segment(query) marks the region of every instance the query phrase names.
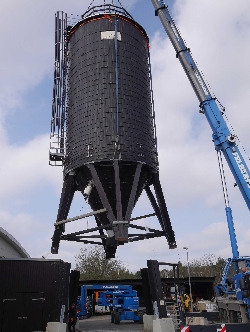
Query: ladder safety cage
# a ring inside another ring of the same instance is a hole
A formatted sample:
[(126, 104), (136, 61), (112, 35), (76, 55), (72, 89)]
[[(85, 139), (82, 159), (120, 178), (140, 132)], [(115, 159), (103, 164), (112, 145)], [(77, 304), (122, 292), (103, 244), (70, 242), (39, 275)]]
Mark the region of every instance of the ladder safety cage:
[(55, 15), (55, 51), (54, 74), (53, 96), (52, 105), (51, 130), (50, 139), (49, 164), (53, 166), (62, 166), (64, 161), (65, 153), (65, 131), (67, 96), (67, 45), (66, 38), (67, 40), (67, 14), (63, 12), (58, 11)]

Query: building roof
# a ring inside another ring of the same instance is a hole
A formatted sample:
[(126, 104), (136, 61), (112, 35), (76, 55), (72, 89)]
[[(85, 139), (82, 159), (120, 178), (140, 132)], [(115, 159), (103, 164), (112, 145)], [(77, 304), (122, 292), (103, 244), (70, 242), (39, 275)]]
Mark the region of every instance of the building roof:
[(30, 258), (30, 256), (17, 240), (14, 237), (1, 227), (0, 228), (0, 258)]

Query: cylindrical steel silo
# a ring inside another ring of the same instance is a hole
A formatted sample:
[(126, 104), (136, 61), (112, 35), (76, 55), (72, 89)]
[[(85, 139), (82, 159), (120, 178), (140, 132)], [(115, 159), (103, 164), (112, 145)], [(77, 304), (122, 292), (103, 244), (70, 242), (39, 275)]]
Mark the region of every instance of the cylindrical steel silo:
[[(115, 249), (118, 245), (128, 241), (128, 229), (132, 211), (141, 193), (145, 189), (170, 246), (175, 247), (174, 234), (172, 230), (159, 181), (154, 115), (152, 105), (151, 76), (149, 62), (149, 41), (145, 31), (124, 9), (111, 5), (104, 5), (93, 8), (84, 14), (79, 22), (68, 30), (67, 38), (68, 76), (66, 122), (66, 144), (64, 164), (64, 170), (65, 182), (58, 214), (57, 220), (66, 219), (75, 189), (81, 191), (94, 211), (106, 208), (108, 213), (96, 214), (96, 223), (101, 228), (102, 242), (104, 237), (103, 228), (109, 233), (105, 241)], [(156, 192), (156, 200), (148, 187), (153, 184)], [(69, 199), (62, 197), (69, 195)]]
[(143, 28), (127, 16), (112, 13), (112, 14), (101, 14), (85, 18), (72, 28), (69, 37), (68, 100), (67, 123), (67, 137), (66, 144), (67, 162), (65, 166), (65, 172), (78, 168), (90, 162), (101, 162), (116, 159), (132, 162), (142, 162), (157, 171), (158, 164), (152, 114), (149, 65), (148, 58), (148, 38)]

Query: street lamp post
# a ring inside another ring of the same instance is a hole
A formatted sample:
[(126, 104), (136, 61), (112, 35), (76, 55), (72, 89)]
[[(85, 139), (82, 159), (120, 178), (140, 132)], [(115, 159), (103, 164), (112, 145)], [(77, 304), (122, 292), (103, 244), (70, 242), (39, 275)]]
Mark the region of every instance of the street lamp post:
[(185, 249), (187, 253), (187, 257), (188, 271), (189, 282), (190, 294), (191, 308), (191, 312), (193, 312), (193, 306), (192, 291), (191, 286), (190, 273), (190, 269), (188, 255), (188, 249), (187, 247), (183, 247), (183, 249)]

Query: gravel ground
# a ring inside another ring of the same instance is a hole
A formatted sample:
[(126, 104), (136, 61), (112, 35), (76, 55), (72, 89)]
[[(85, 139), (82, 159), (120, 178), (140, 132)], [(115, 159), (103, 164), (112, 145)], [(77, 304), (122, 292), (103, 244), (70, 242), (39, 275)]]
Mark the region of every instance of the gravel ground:
[(79, 325), (79, 331), (84, 332), (90, 332), (88, 331), (97, 332), (105, 332), (110, 331), (117, 332), (124, 331), (122, 332), (140, 331), (144, 331), (143, 326), (143, 324), (134, 323), (133, 321), (122, 321), (120, 324), (116, 325), (112, 323), (111, 323), (109, 315), (106, 315), (102, 316), (94, 316), (90, 318), (82, 320), (80, 320)]

